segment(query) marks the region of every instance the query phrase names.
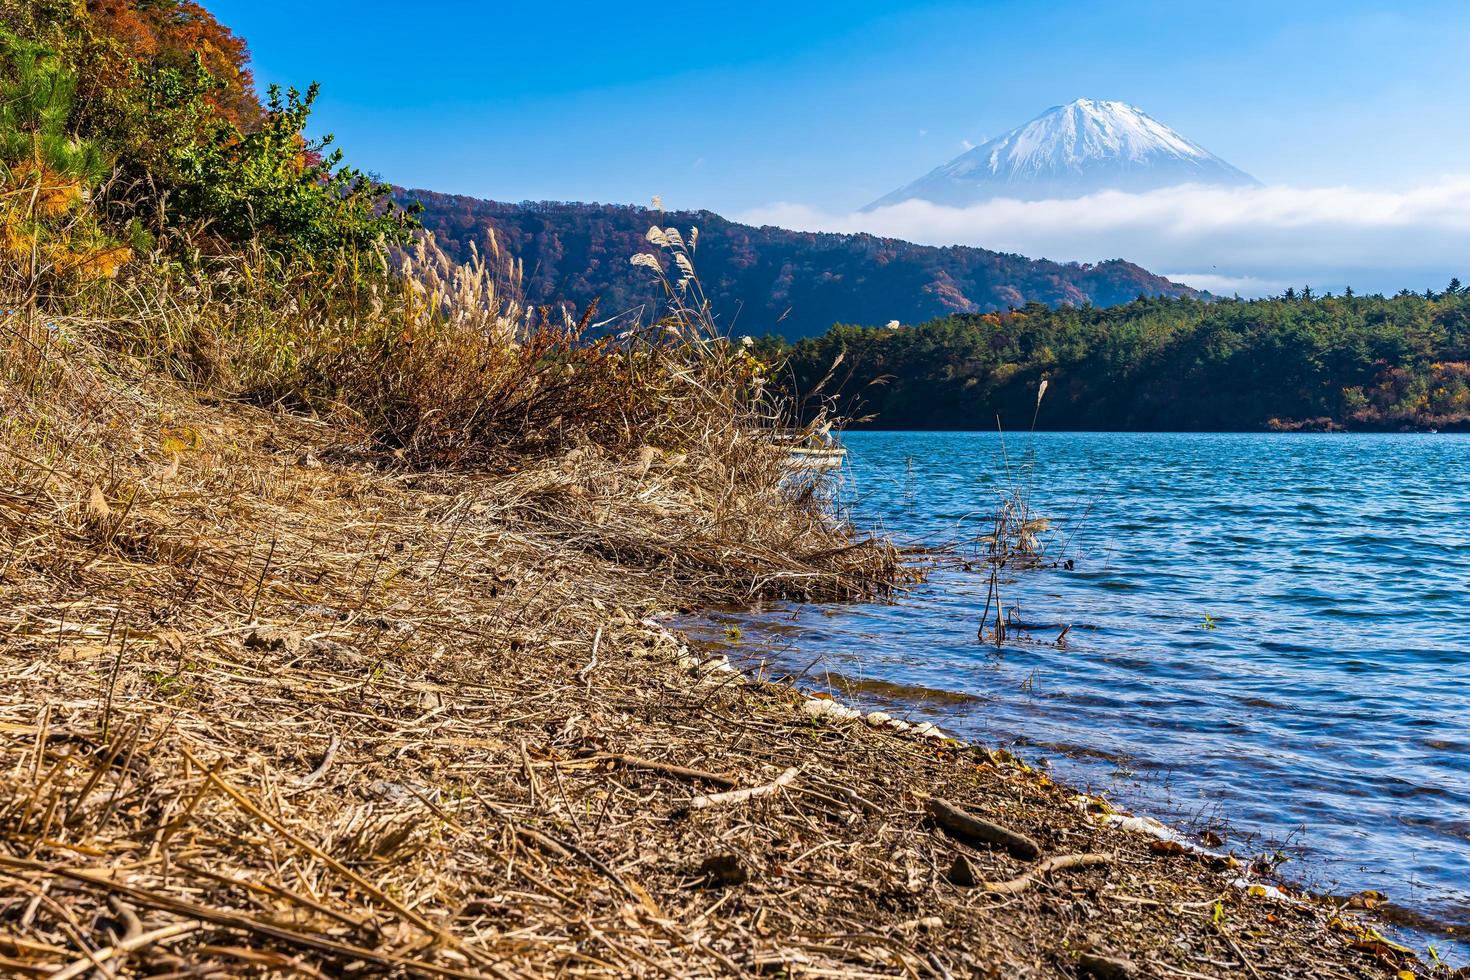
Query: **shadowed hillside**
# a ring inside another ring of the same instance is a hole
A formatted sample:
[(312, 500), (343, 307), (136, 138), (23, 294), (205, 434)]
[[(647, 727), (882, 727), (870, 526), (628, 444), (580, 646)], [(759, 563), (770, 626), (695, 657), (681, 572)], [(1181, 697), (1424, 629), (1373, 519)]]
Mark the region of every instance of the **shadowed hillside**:
[(1110, 306), (1143, 296), (1199, 296), (1196, 292), (1119, 259), (1095, 264), (1060, 263), (970, 247), (932, 247), (864, 234), (809, 233), (738, 224), (710, 212), (663, 212), (633, 206), (550, 202), (509, 204), (419, 190), (398, 191), (399, 200), (423, 202), (422, 222), (454, 258), (467, 260), (472, 242), (481, 250), (492, 227), (501, 245), (524, 262), (526, 299), (533, 304), (568, 302), (578, 309), (597, 298), (602, 318), (624, 313), (651, 303), (657, 296), (645, 273), (629, 264), (631, 256), (646, 249), (645, 233), (651, 224), (700, 227), (701, 236), (695, 261), (713, 308), (725, 314), (724, 329), (757, 335), (776, 331), (792, 339), (820, 334), (836, 322), (917, 322), (954, 313), (980, 313), (1037, 303)]

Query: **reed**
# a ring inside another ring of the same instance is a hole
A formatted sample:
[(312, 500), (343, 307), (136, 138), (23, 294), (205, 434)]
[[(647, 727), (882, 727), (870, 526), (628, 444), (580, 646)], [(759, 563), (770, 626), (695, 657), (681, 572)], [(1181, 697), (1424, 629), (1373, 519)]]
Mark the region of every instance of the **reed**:
[[(978, 563), (984, 568), (987, 579), (987, 594), (977, 633), (978, 642), (986, 642), (988, 636), (998, 647), (1003, 646), (1016, 621), (1017, 605), (1007, 606), (1002, 589), (1019, 572), (1060, 565), (1063, 560), (1051, 556), (1055, 546), (1052, 519), (1036, 511), (1033, 502), (1038, 466), (1034, 438), (1014, 469), (1003, 429), (997, 423), (1006, 481), (999, 490), (987, 520), (988, 532), (979, 538), (981, 550)], [(1036, 414), (1047, 391), (1048, 381), (1044, 378), (1039, 384), (1036, 399)], [(1065, 628), (1056, 642), (1061, 643), (1066, 634)], [(1034, 413), (1031, 431), (1033, 438), (1036, 418)]]

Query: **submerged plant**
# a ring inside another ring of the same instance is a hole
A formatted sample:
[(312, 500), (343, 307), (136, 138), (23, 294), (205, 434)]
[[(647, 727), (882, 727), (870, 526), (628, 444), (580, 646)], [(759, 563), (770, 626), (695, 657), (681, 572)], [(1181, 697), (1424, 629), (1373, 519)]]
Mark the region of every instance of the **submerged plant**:
[[(1002, 588), (1011, 573), (1045, 567), (1073, 568), (1071, 560), (1062, 561), (1052, 556), (1053, 519), (1035, 512), (1032, 502), (1037, 466), (1034, 441), (1017, 467), (1019, 472), (1013, 471), (1004, 433), (998, 426), (1007, 483), (998, 493), (995, 505), (988, 519), (988, 533), (978, 538), (983, 550), (978, 562), (986, 568), (988, 583), (986, 600), (976, 638), (983, 643), (988, 634), (997, 646), (1002, 646), (1017, 622), (1018, 611), (1014, 602), (1008, 607), (1002, 597)], [(1048, 380), (1043, 378), (1038, 387), (1035, 404), (1038, 413), (1048, 387)], [(1064, 627), (1055, 642), (1062, 646), (1071, 627)]]

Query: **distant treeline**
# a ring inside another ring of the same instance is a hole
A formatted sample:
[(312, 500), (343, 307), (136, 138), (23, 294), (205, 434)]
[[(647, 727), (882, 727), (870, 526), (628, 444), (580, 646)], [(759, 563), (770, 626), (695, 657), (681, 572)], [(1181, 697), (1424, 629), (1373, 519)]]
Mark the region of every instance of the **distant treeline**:
[[(1251, 301), (1144, 298), (1112, 308), (1027, 306), (1005, 313), (953, 315), (905, 328), (835, 325), (824, 335), (791, 344), (771, 336), (755, 344), (759, 357), (781, 365), (772, 381), (815, 404), (817, 395), (836, 395), (838, 412), (882, 428), (981, 429), (997, 426), (1047, 429), (1172, 430), (1351, 429), (1355, 430), (1470, 429), (1470, 292), (1455, 279), (1443, 293), (1318, 296), (1307, 290)], [(1043, 378), (1048, 386), (1038, 410), (1037, 393)]]

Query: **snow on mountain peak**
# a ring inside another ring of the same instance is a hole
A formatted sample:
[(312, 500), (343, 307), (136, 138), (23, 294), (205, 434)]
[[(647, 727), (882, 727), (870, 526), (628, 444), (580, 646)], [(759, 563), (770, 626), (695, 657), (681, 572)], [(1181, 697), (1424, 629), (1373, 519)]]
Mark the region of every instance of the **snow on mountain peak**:
[(870, 208), (912, 199), (962, 206), (998, 197), (1033, 199), (1077, 197), (1107, 189), (1142, 191), (1183, 184), (1250, 185), (1257, 181), (1136, 107), (1117, 101), (1078, 99), (1065, 105), (1053, 107), (1020, 127), (970, 150), (925, 176), (875, 202)]

